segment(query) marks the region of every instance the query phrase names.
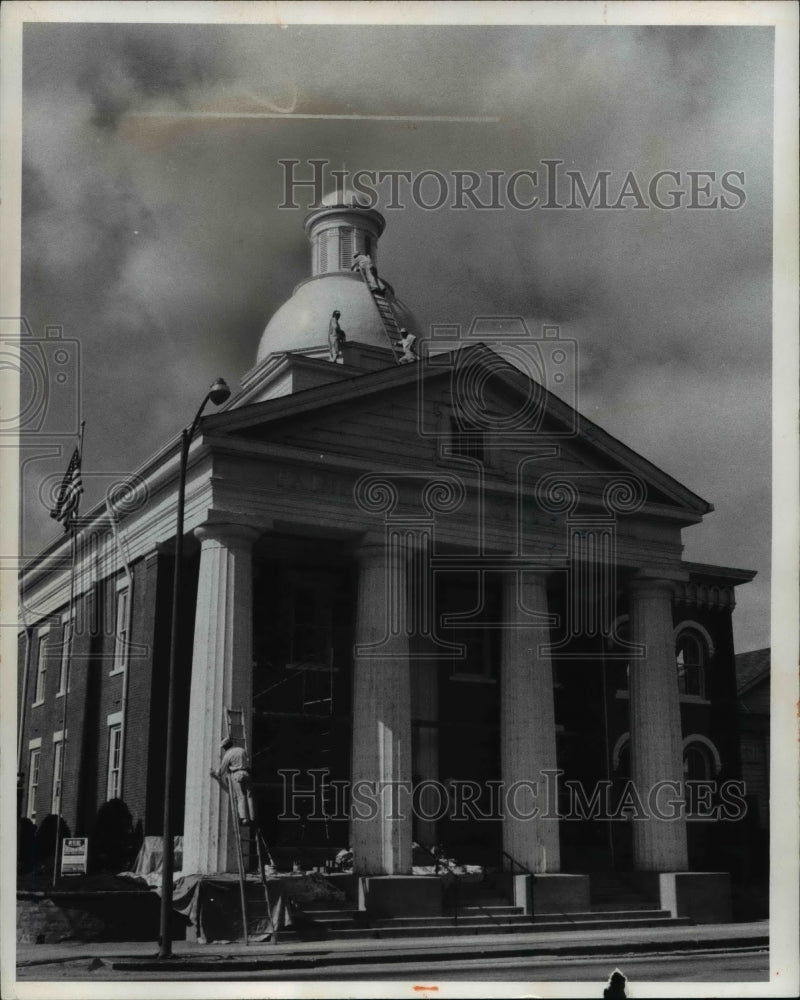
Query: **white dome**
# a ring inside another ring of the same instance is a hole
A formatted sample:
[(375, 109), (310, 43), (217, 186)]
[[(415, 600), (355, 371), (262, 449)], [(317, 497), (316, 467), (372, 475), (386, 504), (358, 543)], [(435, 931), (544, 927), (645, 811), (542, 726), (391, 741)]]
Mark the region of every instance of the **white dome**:
[(339, 189), (337, 188), (324, 195), (320, 203), (320, 207), (356, 207), (369, 209), (375, 207), (370, 204), (370, 199), (365, 195), (357, 193), (349, 188)]
[[(269, 321), (260, 341), (257, 357), (258, 363), (270, 354), (326, 346), (329, 322), (334, 309), (341, 311), (339, 321), (347, 340), (384, 348), (389, 346), (375, 301), (362, 278), (358, 275), (345, 272), (335, 272), (308, 279), (299, 285), (290, 299), (279, 308)], [(391, 296), (388, 300), (394, 311), (398, 325), (419, 336), (418, 324), (406, 306)]]

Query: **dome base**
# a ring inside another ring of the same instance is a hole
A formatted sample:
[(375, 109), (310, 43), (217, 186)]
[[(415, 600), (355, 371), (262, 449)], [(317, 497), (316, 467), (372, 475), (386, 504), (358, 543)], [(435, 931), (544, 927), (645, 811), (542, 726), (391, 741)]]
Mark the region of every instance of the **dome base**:
[[(345, 334), (345, 344), (352, 341), (378, 348), (391, 349), (375, 299), (361, 276), (347, 272), (332, 272), (300, 282), (290, 299), (278, 309), (268, 324), (261, 339), (257, 357), (259, 362), (277, 352), (315, 349), (321, 344), (327, 345), (329, 323), (335, 310), (340, 313), (339, 322)], [(407, 307), (397, 298), (391, 296), (387, 299), (396, 318), (398, 327), (404, 327), (419, 337), (418, 325)]]
[(263, 401), (389, 367), (398, 367), (392, 350), (350, 340), (343, 347), (343, 363), (330, 362), (327, 344), (286, 352), (274, 352), (264, 358), (241, 379), (242, 391), (232, 402), (230, 408)]

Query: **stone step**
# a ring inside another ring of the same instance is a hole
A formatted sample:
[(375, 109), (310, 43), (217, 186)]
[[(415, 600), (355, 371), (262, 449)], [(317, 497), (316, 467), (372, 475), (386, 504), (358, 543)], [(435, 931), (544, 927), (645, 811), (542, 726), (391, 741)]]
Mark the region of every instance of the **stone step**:
[(598, 912), (614, 911), (622, 909), (629, 910), (654, 911), (659, 908), (657, 903), (644, 900), (639, 897), (633, 898), (627, 898), (615, 897), (604, 900), (597, 900), (592, 896), (591, 905), (593, 911)]
[(346, 917), (354, 919), (359, 912), (351, 907), (333, 908), (314, 908), (304, 905), (302, 908), (303, 912), (311, 916), (316, 920), (339, 919)]
[[(429, 917), (411, 916), (368, 920), (363, 912), (343, 909), (305, 910), (317, 925), (329, 931), (363, 932), (375, 929), (405, 929), (411, 927), (422, 933), (441, 927), (463, 926), (481, 929), (498, 925), (512, 925), (523, 928), (533, 923), (540, 930), (544, 925), (558, 929), (574, 928), (579, 925), (597, 929), (603, 926), (653, 926), (671, 920), (669, 911), (655, 909), (624, 909), (581, 911), (573, 913), (545, 913), (534, 916), (533, 920), (522, 912), (521, 908), (507, 906), (489, 910), (470, 908), (459, 910), (457, 920), (452, 913)], [(683, 919), (678, 922), (690, 922)]]
[[(473, 923), (531, 921), (519, 907), (503, 906), (498, 908), (467, 907), (458, 909), (458, 920)], [(369, 921), (363, 911), (349, 910), (314, 910), (306, 909), (305, 912), (318, 924), (330, 927), (359, 922), (363, 925)], [(373, 926), (399, 926), (424, 924), (434, 926), (445, 923), (453, 923), (454, 913), (445, 911), (442, 915), (376, 918), (368, 922)]]
[(664, 919), (670, 917), (670, 911), (657, 909), (619, 908), (611, 910), (600, 910), (582, 911), (571, 913), (542, 913), (534, 916), (535, 923), (550, 922), (573, 923), (577, 921), (582, 922), (604, 922), (618, 920), (646, 921), (652, 919)]
[[(460, 921), (447, 924), (414, 924), (398, 926), (364, 927), (343, 928), (331, 930), (329, 935), (331, 939), (346, 939), (436, 937), (521, 933), (537, 933), (549, 931), (565, 931), (564, 922), (531, 923), (503, 922), (466, 923)], [(655, 918), (657, 919), (636, 920), (584, 921), (568, 924), (569, 929), (573, 931), (598, 930), (613, 930), (637, 927), (684, 926), (692, 924), (690, 918)]]
[[(490, 912), (494, 914), (508, 913), (511, 914), (523, 912), (522, 908), (512, 905), (506, 900), (489, 901), (485, 902), (478, 902), (459, 899), (457, 907), (458, 913), (475, 913)], [(449, 903), (445, 902), (444, 909), (445, 914), (450, 913), (456, 908), (452, 899)]]
[(452, 915), (425, 917), (400, 917), (372, 920), (371, 925), (379, 928), (390, 927), (419, 926), (423, 925), (427, 927), (450, 926), (457, 924), (479, 925), (496, 923), (531, 923), (531, 918), (520, 912), (499, 914), (495, 916), (486, 914), (467, 914), (459, 912), (457, 919)]
[(582, 920), (573, 922), (551, 921), (543, 918), (531, 924), (531, 928), (535, 931), (564, 931), (568, 929), (577, 931), (590, 930), (608, 930), (632, 928), (639, 927), (688, 926), (693, 923), (689, 917), (673, 918), (669, 916), (657, 917), (615, 919), (611, 920)]
[(620, 892), (611, 892), (598, 895), (593, 893), (589, 898), (593, 906), (602, 903), (619, 903), (627, 906), (631, 903), (650, 903), (646, 896), (636, 896), (632, 893), (628, 894)]

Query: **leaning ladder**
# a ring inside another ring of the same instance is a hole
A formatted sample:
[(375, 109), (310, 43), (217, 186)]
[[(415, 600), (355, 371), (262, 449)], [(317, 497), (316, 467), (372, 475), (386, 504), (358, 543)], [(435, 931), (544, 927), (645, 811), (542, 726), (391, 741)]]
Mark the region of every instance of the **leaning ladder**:
[(400, 332), (395, 315), (388, 300), (389, 293), (387, 289), (382, 293), (370, 286), (364, 279), (377, 310), (381, 321), (382, 328), (386, 336), (395, 361), (399, 364), (401, 355), (396, 344), (400, 339)]
[[(236, 836), (240, 897), (243, 927), (243, 936), (245, 945), (249, 944), (248, 913), (246, 891), (246, 872), (244, 842), (247, 841), (248, 858), (252, 852), (251, 828), (240, 824), (236, 809), (235, 797), (230, 774), (228, 774), (226, 784), (228, 794), (230, 818)], [(267, 922), (271, 933), (271, 940), (273, 944), (277, 942), (277, 927), (273, 917), (265, 871), (265, 859), (274, 865), (268, 846), (259, 827), (255, 824), (252, 829), (252, 836), (255, 841), (259, 876), (263, 891)], [(227, 735), (233, 742), (242, 747), (249, 758), (246, 727), (244, 717), (244, 709), (240, 708), (225, 708)]]

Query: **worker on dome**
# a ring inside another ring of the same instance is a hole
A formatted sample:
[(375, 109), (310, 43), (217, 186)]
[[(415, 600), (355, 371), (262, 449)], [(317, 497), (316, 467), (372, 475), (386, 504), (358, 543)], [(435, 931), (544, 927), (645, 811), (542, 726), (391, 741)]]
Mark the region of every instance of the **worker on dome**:
[(220, 744), (222, 755), (219, 771), (211, 769), (210, 775), (222, 784), (227, 775), (229, 793), (233, 795), (240, 824), (252, 824), (255, 820), (254, 806), (252, 794), (248, 760), (244, 748), (235, 745), (230, 737), (225, 737)]
[(372, 291), (382, 294), (385, 290), (384, 284), (378, 276), (377, 268), (373, 263), (371, 256), (366, 253), (355, 253), (351, 271), (360, 271), (362, 277)]
[(406, 328), (401, 328), (400, 331), (401, 340), (396, 344), (402, 349), (403, 353), (398, 363), (407, 363), (416, 362), (418, 359), (414, 346), (416, 340), (416, 336), (409, 333)]
[(328, 339), (329, 353), (329, 360), (334, 363), (342, 364), (344, 360), (343, 357), (342, 349), (346, 339), (345, 333), (339, 324), (339, 319), (341, 315), (340, 310), (334, 310), (329, 323)]

